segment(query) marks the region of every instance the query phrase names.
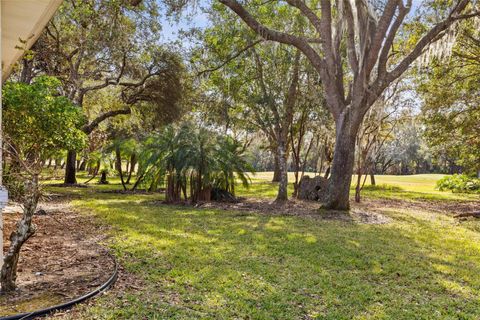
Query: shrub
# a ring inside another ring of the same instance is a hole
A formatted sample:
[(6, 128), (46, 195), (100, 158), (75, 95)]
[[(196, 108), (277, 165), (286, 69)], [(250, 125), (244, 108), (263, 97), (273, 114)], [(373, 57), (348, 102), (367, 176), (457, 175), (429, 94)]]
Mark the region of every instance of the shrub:
[(438, 181), (437, 180), (436, 188), (441, 191), (449, 190), (453, 192), (464, 193), (480, 193), (480, 179), (476, 178), (463, 174), (456, 174), (451, 176), (446, 176)]

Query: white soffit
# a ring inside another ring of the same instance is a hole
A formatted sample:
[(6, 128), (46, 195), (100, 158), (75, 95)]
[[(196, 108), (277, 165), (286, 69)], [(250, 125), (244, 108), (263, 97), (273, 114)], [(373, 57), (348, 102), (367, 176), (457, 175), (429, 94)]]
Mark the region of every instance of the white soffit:
[[(15, 62), (22, 57), (24, 50), (17, 48), (29, 49), (41, 34), (42, 31), (53, 15), (63, 0), (1, 0), (1, 50), (2, 74), (2, 82), (9, 75)], [(25, 44), (21, 44), (20, 39), (28, 42)]]

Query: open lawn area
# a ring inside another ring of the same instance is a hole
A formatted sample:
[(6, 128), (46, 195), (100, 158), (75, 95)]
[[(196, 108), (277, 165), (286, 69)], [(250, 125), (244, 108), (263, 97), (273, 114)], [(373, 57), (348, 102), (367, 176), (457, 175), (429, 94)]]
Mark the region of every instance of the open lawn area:
[[(121, 188), (115, 184), (85, 188), (68, 188), (48, 187), (49, 192), (68, 197), (73, 205), (96, 224), (108, 225), (110, 237), (105, 244), (115, 254), (123, 268), (116, 287), (91, 303), (78, 307), (62, 317), (73, 319), (478, 319), (480, 315), (480, 231), (475, 220), (459, 221), (452, 216), (456, 208), (480, 206), (477, 196), (434, 191), (434, 183), (442, 175), (420, 175), (416, 176), (378, 176), (377, 183), (389, 185), (365, 191), (365, 202), (352, 208), (385, 217), (387, 223), (371, 223), (333, 217), (326, 211), (303, 215), (285, 214), (275, 209), (249, 212), (211, 207), (172, 206), (161, 203), (162, 194), (133, 195), (101, 192)], [(268, 182), (270, 173), (257, 173), (250, 190), (236, 189), (240, 196), (261, 198), (261, 202), (270, 203), (275, 195), (276, 186)], [(432, 199), (436, 200), (434, 208), (428, 205)], [(389, 201), (390, 196), (403, 201)]]
[[(445, 175), (439, 174), (422, 174), (420, 175), (407, 175), (403, 176), (397, 175), (377, 175), (376, 180), (377, 186), (370, 186), (370, 179), (367, 179), (362, 193), (372, 198), (399, 199), (410, 201), (417, 199), (420, 200), (451, 200), (455, 201), (462, 200), (478, 200), (480, 196), (473, 194), (456, 194), (449, 192), (443, 192), (435, 189), (435, 183)], [(277, 190), (271, 182), (273, 176), (273, 172), (260, 172), (251, 176), (252, 180), (252, 184), (249, 189), (245, 189), (240, 186), (240, 194), (250, 197), (275, 198)], [(293, 173), (289, 173), (288, 177), (289, 181), (294, 181), (294, 177)], [(293, 185), (289, 183), (290, 193), (293, 192)], [(304, 173), (312, 178), (315, 174), (313, 173)], [(354, 190), (353, 184), (350, 190)]]

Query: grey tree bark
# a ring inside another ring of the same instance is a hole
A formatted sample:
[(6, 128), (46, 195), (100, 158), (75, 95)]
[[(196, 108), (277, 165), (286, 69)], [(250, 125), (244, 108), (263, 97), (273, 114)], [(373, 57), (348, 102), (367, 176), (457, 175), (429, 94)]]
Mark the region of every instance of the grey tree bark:
[(280, 172), (279, 186), (277, 196), (275, 201), (280, 202), (288, 200), (288, 179), (287, 156), (287, 146), (286, 137), (280, 137), (277, 148), (278, 150), (279, 174)]
[(280, 181), (280, 177), (281, 173), (279, 163), (278, 154), (277, 149), (278, 151), (278, 146), (276, 151), (275, 149), (274, 156), (274, 168), (272, 182), (278, 182)]
[(334, 152), (334, 157), (331, 168), (327, 195), (326, 199), (325, 208), (333, 208), (339, 210), (347, 210), (350, 208), (349, 201), (349, 194), (353, 171), (355, 142), (358, 129), (360, 124), (358, 120), (352, 119), (352, 115), (348, 112), (343, 114), (336, 120), (336, 142)]
[(22, 219), (17, 224), (17, 228), (10, 234), (10, 245), (4, 259), (2, 268), (0, 272), (0, 276), (1, 292), (9, 292), (16, 289), (17, 267), (20, 251), (24, 243), (35, 233), (36, 229), (32, 222), (33, 216), (36, 210), (40, 195), (38, 187), (38, 175), (35, 175), (32, 179), (26, 183), (26, 191)]

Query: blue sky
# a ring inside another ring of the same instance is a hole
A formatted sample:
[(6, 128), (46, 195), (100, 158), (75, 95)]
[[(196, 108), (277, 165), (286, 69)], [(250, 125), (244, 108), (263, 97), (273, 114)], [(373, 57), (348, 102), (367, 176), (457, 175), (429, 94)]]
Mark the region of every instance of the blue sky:
[(202, 7), (205, 7), (210, 4), (205, 0), (201, 0), (193, 7), (188, 7), (182, 14), (179, 21), (174, 21), (166, 17), (162, 17), (162, 28), (163, 26), (162, 35), (165, 42), (170, 42), (174, 41), (178, 39), (178, 35), (181, 30), (186, 31), (193, 28), (204, 28), (208, 26), (208, 18), (206, 14), (202, 11)]
[[(197, 0), (195, 7), (189, 7), (186, 11), (182, 13), (182, 16), (179, 21), (173, 21), (165, 17), (162, 18), (163, 33), (162, 35), (165, 42), (172, 42), (178, 39), (178, 35), (180, 30), (188, 30), (192, 28), (204, 28), (208, 26), (208, 18), (206, 14), (202, 11), (202, 7), (208, 7), (212, 3), (208, 0)], [(412, 0), (412, 13), (421, 5), (421, 3), (425, 0)]]

